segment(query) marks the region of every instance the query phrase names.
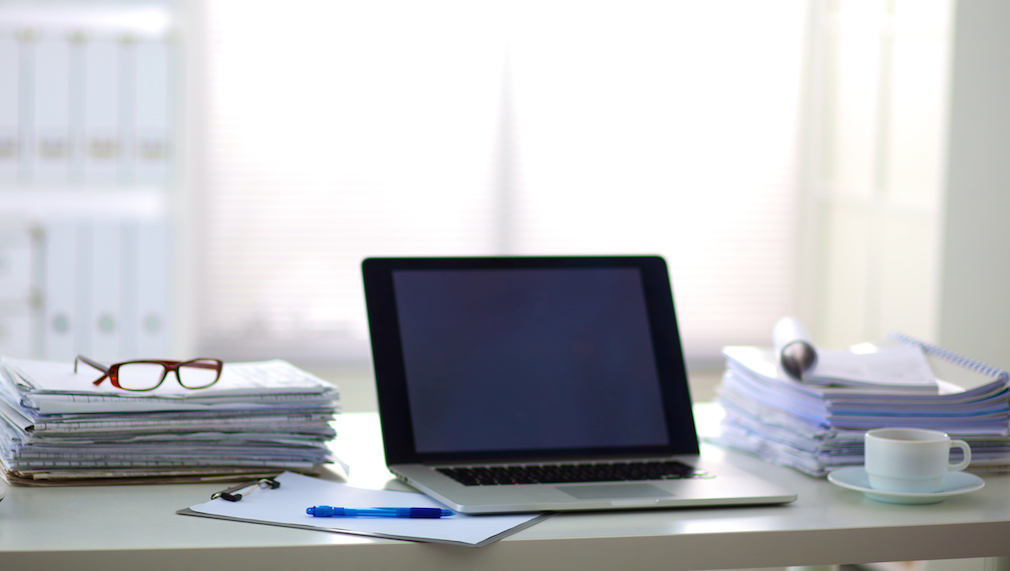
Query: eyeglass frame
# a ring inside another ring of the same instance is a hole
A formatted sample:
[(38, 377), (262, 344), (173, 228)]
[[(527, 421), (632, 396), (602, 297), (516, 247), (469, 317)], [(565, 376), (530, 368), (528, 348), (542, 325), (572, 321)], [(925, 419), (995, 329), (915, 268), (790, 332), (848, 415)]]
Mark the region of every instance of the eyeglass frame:
[[(105, 366), (82, 355), (77, 355), (74, 364), (74, 372), (77, 373), (79, 360), (105, 374), (91, 384), (99, 386), (107, 377), (114, 387), (127, 391), (138, 392), (144, 392), (154, 390), (162, 385), (170, 372), (174, 372), (179, 385), (190, 390), (197, 390), (207, 388), (217, 383), (220, 379), (223, 368), (223, 360), (207, 358), (201, 358), (184, 361), (158, 360), (140, 360), (128, 361)], [(121, 386), (118, 379), (118, 373), (121, 366), (130, 364), (155, 364), (163, 366), (163, 374), (157, 384), (151, 388), (141, 389), (134, 389)], [(216, 370), (217, 374), (213, 382), (201, 387), (191, 388), (183, 384), (178, 369), (184, 365), (188, 365), (200, 368)], [(203, 366), (197, 363), (202, 361), (210, 361), (215, 363), (216, 367)]]

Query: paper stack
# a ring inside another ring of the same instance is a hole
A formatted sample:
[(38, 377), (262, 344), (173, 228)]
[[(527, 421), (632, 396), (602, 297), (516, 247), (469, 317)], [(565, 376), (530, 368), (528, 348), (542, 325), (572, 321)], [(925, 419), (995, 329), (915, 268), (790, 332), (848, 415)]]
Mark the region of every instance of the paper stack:
[(1010, 410), (1007, 375), (1001, 372), (968, 389), (934, 379), (933, 390), (926, 390), (921, 384), (873, 382), (827, 384), (792, 378), (781, 366), (780, 351), (770, 348), (746, 347), (726, 347), (723, 352), (728, 362), (719, 391), (719, 402), (726, 412), (717, 443), (749, 452), (781, 465), (790, 466), (812, 475), (822, 476), (839, 467), (863, 464), (863, 441), (866, 430), (882, 427), (916, 427), (938, 430), (968, 442), (972, 449), (972, 470), (995, 470), (1010, 468)]
[(241, 479), (289, 470), (306, 472), (335, 459), (326, 444), (336, 436), (330, 422), (339, 410), (339, 393), (336, 387), (283, 361), (225, 364), (219, 381), (208, 388), (192, 390), (181, 387), (171, 376), (156, 390), (132, 393), (108, 385), (94, 387), (93, 383), (101, 373), (84, 366), (75, 374), (73, 364), (2, 358), (0, 362), (0, 463), (9, 482), (30, 485), (57, 485), (137, 482), (141, 483)]

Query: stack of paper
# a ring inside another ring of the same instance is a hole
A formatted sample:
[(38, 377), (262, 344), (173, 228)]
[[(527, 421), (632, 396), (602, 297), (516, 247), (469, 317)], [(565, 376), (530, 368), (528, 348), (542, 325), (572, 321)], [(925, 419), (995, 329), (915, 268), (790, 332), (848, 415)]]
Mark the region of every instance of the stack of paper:
[(940, 381), (930, 391), (918, 386), (865, 382), (857, 386), (835, 386), (798, 380), (786, 375), (780, 367), (775, 350), (752, 347), (726, 347), (727, 367), (720, 389), (719, 401), (726, 412), (718, 442), (756, 454), (778, 464), (791, 466), (813, 475), (824, 475), (834, 468), (863, 464), (863, 441), (866, 430), (887, 426), (916, 427), (938, 430), (967, 441), (972, 449), (972, 469), (993, 469), (1010, 465), (1010, 406), (1008, 402), (1008, 381), (1004, 378), (989, 380), (968, 390)]
[(339, 393), (337, 388), (283, 361), (225, 364), (220, 380), (208, 388), (193, 390), (182, 388), (171, 375), (155, 391), (129, 392), (105, 384), (97, 387), (91, 383), (101, 374), (83, 365), (76, 374), (72, 364), (3, 358), (0, 362), (0, 463), (9, 482), (42, 485), (138, 481), (182, 481), (242, 478), (290, 470), (307, 471), (334, 459), (326, 443), (336, 436), (330, 422), (339, 409)]

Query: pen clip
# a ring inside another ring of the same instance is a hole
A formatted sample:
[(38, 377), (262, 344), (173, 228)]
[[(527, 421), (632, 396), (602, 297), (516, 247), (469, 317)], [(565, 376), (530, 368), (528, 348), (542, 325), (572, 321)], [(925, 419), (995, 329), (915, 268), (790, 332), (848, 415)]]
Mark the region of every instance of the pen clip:
[[(248, 495), (258, 489), (276, 489), (280, 487), (281, 483), (272, 478), (262, 478), (253, 482), (243, 483), (212, 494), (211, 500), (220, 498), (228, 501), (235, 502), (239, 501), (244, 495)], [(244, 494), (235, 492), (254, 486), (252, 490)]]

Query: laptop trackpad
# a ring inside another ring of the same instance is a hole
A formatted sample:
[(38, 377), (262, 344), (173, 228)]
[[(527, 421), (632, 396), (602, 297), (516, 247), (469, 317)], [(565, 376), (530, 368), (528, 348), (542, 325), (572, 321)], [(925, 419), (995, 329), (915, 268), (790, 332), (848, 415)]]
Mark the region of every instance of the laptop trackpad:
[(579, 485), (559, 486), (555, 488), (578, 499), (588, 499), (635, 498), (647, 498), (672, 496), (673, 494), (650, 484), (633, 484), (605, 485)]

